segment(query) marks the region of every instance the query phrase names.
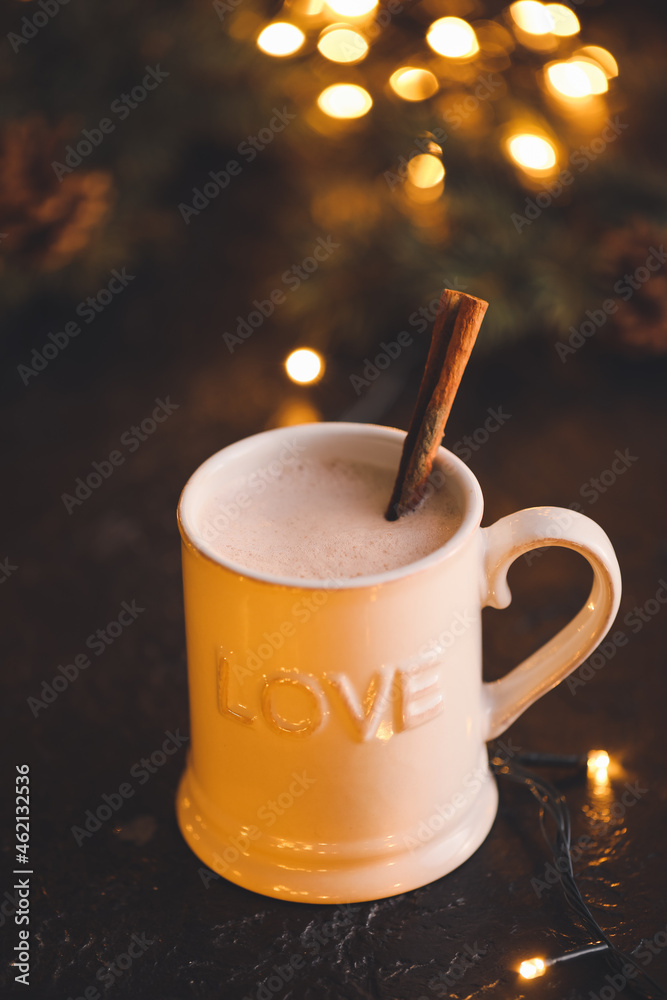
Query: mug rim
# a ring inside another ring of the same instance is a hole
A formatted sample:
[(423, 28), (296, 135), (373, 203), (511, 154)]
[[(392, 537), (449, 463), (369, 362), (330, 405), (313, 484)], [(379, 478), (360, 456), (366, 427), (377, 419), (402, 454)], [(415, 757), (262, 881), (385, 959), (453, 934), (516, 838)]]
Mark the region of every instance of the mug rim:
[(441, 445), (436, 456), (447, 463), (462, 487), (465, 499), (465, 508), (461, 523), (452, 536), (442, 545), (424, 557), (392, 570), (350, 578), (326, 579), (308, 579), (270, 574), (249, 568), (220, 556), (196, 531), (193, 515), (186, 509), (193, 502), (200, 482), (229, 459), (241, 456), (269, 438), (297, 433), (312, 438), (356, 434), (396, 441), (402, 447), (406, 432), (396, 428), (378, 424), (337, 421), (324, 421), (274, 428), (251, 435), (224, 447), (202, 462), (188, 479), (180, 495), (177, 510), (178, 527), (184, 544), (203, 558), (242, 577), (270, 585), (302, 590), (342, 590), (367, 588), (405, 579), (417, 572), (425, 571), (445, 561), (461, 549), (480, 525), (483, 513), (483, 495), (476, 477), (460, 458)]

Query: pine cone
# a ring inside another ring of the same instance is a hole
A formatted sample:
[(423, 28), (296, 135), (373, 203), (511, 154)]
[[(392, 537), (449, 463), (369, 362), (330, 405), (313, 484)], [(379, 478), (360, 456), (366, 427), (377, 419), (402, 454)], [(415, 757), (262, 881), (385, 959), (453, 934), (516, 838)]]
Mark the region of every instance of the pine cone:
[(107, 214), (112, 198), (112, 179), (106, 171), (77, 169), (59, 181), (51, 165), (54, 160), (61, 160), (68, 136), (62, 128), (52, 128), (38, 115), (19, 120), (13, 120), (6, 123), (0, 136), (0, 246), (3, 256), (19, 267), (35, 267), (49, 272), (61, 268), (87, 245)]
[(667, 242), (667, 231), (656, 226), (645, 218), (634, 217), (624, 226), (606, 233), (599, 247), (600, 257), (597, 271), (608, 297), (611, 293), (618, 307), (600, 330), (600, 335), (613, 345), (635, 355), (661, 355), (667, 353), (667, 255), (663, 254)]

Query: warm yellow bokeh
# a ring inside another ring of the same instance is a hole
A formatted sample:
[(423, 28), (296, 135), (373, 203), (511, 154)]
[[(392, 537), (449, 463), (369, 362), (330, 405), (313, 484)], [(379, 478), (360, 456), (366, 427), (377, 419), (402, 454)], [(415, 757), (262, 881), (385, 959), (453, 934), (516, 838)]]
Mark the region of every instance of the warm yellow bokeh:
[(396, 94), (405, 100), (415, 102), (424, 100), (436, 93), (439, 88), (439, 83), (434, 74), (425, 69), (410, 67), (402, 67), (393, 73), (389, 81), (392, 89)]
[(511, 137), (506, 144), (511, 157), (517, 165), (529, 171), (534, 171), (538, 172), (551, 170), (556, 165), (556, 150), (552, 143), (544, 137), (531, 133), (521, 133)]
[(609, 51), (599, 46), (585, 46), (574, 53), (575, 58), (591, 60), (600, 66), (608, 79), (618, 76), (619, 71), (617, 62)]
[(318, 49), (324, 57), (334, 62), (343, 63), (353, 63), (362, 60), (368, 52), (368, 44), (363, 36), (354, 28), (344, 25), (337, 25), (324, 31), (320, 37), (317, 44)]
[(551, 63), (545, 70), (548, 88), (557, 96), (576, 99), (587, 98), (605, 93), (608, 89), (607, 77), (601, 68), (592, 62), (583, 60), (569, 60), (569, 61)]
[(300, 384), (307, 384), (317, 381), (323, 373), (324, 363), (318, 352), (308, 348), (300, 348), (290, 353), (285, 362), (286, 372), (291, 380)]
[(369, 111), (373, 103), (371, 96), (364, 88), (354, 84), (335, 84), (322, 91), (317, 100), (318, 105), (323, 112), (331, 117), (341, 119), (353, 119), (361, 117)]
[(479, 44), (474, 30), (468, 22), (458, 17), (443, 17), (432, 23), (428, 30), (427, 41), (431, 48), (440, 55), (450, 58), (469, 58), (475, 55), (479, 50)]
[(568, 7), (559, 3), (548, 3), (545, 8), (549, 16), (552, 18), (553, 26), (550, 30), (556, 35), (560, 37), (568, 37), (577, 34), (580, 29), (580, 23), (575, 13)]
[(366, 16), (373, 12), (378, 5), (378, 0), (326, 0), (326, 5), (336, 14), (342, 17), (349, 18), (354, 18)]
[(301, 48), (305, 40), (305, 34), (296, 26), (286, 22), (274, 22), (266, 27), (260, 34), (257, 40), (258, 47), (267, 54), (279, 57), (291, 55)]
[(510, 6), (510, 14), (519, 28), (529, 34), (542, 35), (553, 33), (554, 29), (554, 19), (545, 5), (534, 0), (518, 0)]
[(407, 167), (408, 179), (415, 187), (423, 189), (431, 188), (439, 184), (443, 179), (445, 175), (445, 169), (441, 161), (435, 156), (427, 153), (425, 154), (419, 154), (411, 158)]

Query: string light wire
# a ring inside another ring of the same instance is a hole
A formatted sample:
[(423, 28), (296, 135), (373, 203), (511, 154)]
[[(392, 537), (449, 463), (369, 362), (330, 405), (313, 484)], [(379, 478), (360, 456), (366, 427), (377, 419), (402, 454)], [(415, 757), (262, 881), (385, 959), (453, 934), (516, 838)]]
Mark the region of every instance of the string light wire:
[[(631, 985), (635, 992), (646, 1000), (667, 997), (667, 992), (655, 982), (633, 956), (618, 949), (597, 921), (588, 907), (575, 880), (571, 856), (571, 823), (569, 810), (565, 798), (552, 784), (525, 768), (519, 757), (512, 758), (500, 749), (491, 747), (490, 767), (497, 776), (510, 780), (527, 788), (539, 804), (539, 818), (542, 835), (553, 856), (557, 872), (567, 900), (592, 938), (605, 947), (606, 959), (613, 972), (622, 974), (623, 967), (629, 965), (638, 972)], [(547, 755), (531, 754), (522, 754), (523, 759), (529, 758), (534, 766), (554, 766), (554, 755)], [(588, 756), (566, 756), (580, 767), (580, 761), (585, 765)], [(557, 760), (562, 761), (564, 756), (558, 755)]]

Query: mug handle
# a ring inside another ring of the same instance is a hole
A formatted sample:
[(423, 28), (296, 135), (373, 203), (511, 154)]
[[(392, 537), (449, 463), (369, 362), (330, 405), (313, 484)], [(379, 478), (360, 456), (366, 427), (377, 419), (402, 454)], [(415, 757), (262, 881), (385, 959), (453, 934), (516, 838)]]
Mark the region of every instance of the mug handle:
[(485, 741), (496, 738), (531, 705), (566, 677), (590, 655), (609, 630), (618, 610), (621, 593), (621, 576), (617, 559), (608, 537), (599, 525), (586, 516), (569, 509), (557, 507), (537, 507), (523, 510), (502, 518), (488, 528), (482, 529), (485, 542), (486, 593), (481, 605), (504, 609), (512, 601), (507, 579), (508, 568), (521, 555), (533, 549), (548, 546), (559, 546), (572, 549), (585, 557), (593, 568), (594, 580), (588, 600), (573, 620), (544, 645), (500, 680), (483, 684), (483, 699), (486, 721)]

